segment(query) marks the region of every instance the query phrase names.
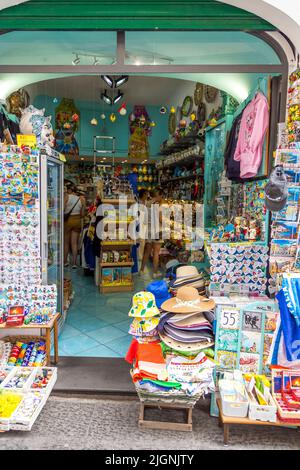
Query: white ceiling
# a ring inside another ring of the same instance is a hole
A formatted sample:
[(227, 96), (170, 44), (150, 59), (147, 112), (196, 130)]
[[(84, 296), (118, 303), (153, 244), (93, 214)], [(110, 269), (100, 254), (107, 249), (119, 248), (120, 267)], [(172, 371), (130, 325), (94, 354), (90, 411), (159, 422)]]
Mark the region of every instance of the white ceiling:
[[(139, 103), (158, 106), (164, 104), (168, 105), (178, 101), (178, 97), (184, 96), (188, 93), (193, 93), (196, 84), (193, 81), (171, 78), (130, 76), (128, 82), (119, 88), (124, 94), (123, 102), (134, 105)], [(101, 92), (108, 89), (108, 94), (118, 94), (116, 90), (111, 90), (99, 76), (92, 76), (74, 76), (43, 81), (25, 87), (29, 93), (31, 98), (32, 103), (37, 95), (46, 95), (59, 98), (63, 97), (68, 98), (72, 98), (76, 101), (95, 102), (99, 102)]]

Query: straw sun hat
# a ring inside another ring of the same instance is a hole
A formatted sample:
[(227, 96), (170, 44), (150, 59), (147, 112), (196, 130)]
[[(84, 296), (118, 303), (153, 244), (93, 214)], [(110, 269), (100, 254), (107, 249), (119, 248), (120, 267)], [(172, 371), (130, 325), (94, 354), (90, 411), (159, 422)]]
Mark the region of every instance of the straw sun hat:
[(185, 287), (181, 287), (178, 289), (176, 297), (174, 297), (164, 302), (161, 306), (162, 309), (168, 312), (175, 313), (180, 313), (184, 314), (186, 313), (203, 312), (211, 310), (216, 306), (214, 301), (201, 296), (199, 294), (196, 288), (187, 286)]

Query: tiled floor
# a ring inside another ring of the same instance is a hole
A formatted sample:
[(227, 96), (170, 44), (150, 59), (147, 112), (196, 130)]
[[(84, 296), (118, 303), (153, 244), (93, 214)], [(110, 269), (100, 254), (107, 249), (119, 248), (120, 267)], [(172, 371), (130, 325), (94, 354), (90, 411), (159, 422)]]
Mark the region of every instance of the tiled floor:
[(144, 280), (135, 275), (135, 287), (134, 292), (125, 293), (101, 294), (95, 284), (93, 277), (84, 276), (82, 269), (73, 270), (67, 269), (64, 276), (72, 279), (75, 296), (68, 312), (66, 322), (62, 331), (59, 337), (59, 356), (107, 357), (124, 357), (131, 341), (131, 337), (128, 333), (129, 326), (131, 321), (128, 315), (133, 293), (143, 289), (151, 280), (150, 278)]

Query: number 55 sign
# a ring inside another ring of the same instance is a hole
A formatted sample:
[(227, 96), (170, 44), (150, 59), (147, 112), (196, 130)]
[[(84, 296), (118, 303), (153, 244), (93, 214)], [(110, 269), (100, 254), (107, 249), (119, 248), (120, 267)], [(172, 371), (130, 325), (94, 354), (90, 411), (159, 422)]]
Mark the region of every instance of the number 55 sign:
[(220, 314), (220, 327), (226, 329), (230, 329), (235, 330), (239, 329), (240, 319), (240, 310), (237, 308), (222, 308)]

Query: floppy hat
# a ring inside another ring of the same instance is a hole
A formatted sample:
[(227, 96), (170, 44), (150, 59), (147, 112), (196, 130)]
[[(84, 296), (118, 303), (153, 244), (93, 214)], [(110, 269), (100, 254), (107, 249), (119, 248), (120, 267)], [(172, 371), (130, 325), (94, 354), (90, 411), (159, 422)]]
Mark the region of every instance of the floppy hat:
[(188, 313), (209, 311), (215, 307), (215, 301), (200, 296), (197, 290), (193, 287), (185, 286), (187, 287), (181, 287), (178, 289), (176, 297), (174, 297), (164, 302), (161, 307), (164, 310), (173, 313)]
[(154, 295), (150, 292), (142, 291), (137, 293), (133, 297), (132, 302), (132, 306), (128, 314), (130, 317), (147, 318), (153, 317), (160, 314), (159, 309), (157, 308)]
[(175, 330), (177, 329), (172, 328), (172, 326), (165, 324), (163, 333), (175, 340), (177, 340), (186, 343), (190, 343), (202, 341), (208, 340), (207, 341), (211, 340), (212, 341), (214, 336), (211, 329), (207, 331), (200, 330), (194, 331), (195, 330), (190, 331), (181, 329)]
[[(180, 320), (176, 322), (169, 321), (167, 322), (175, 328), (180, 329), (194, 330), (201, 329), (207, 327), (211, 329), (211, 324), (207, 320), (202, 313), (195, 313), (197, 314), (192, 314), (190, 317)], [(181, 317), (180, 313), (178, 316)]]
[(175, 340), (171, 338), (164, 333), (159, 332), (159, 335), (161, 339), (166, 345), (175, 350), (181, 352), (179, 351), (190, 352), (199, 351), (203, 349), (210, 348), (214, 343), (214, 341), (210, 340), (198, 341), (200, 342), (186, 343), (181, 341)]
[(159, 317), (155, 316), (154, 317), (146, 318), (137, 318), (139, 317), (134, 318), (130, 326), (129, 330), (129, 334), (136, 336), (141, 336), (146, 335), (152, 332), (155, 334), (155, 331), (158, 325), (160, 320)]
[(179, 266), (185, 266), (184, 264), (177, 262), (175, 265), (175, 263), (167, 268), (167, 264), (166, 266), (166, 278), (171, 280), (175, 280), (176, 278), (176, 272)]
[(198, 279), (198, 278), (202, 279), (202, 273), (199, 273), (198, 268), (197, 270), (196, 266), (190, 265), (185, 265), (177, 267), (175, 284), (177, 284), (187, 279)]
[(177, 259), (173, 259), (169, 261), (166, 263), (166, 267), (165, 265), (167, 271), (171, 268), (172, 268), (179, 265), (180, 263)]
[(157, 307), (160, 308), (162, 303), (172, 297), (168, 290), (168, 287), (166, 282), (162, 280), (157, 280), (159, 281), (154, 281), (150, 283), (147, 287), (147, 291), (152, 293), (154, 295)]
[(288, 196), (287, 178), (285, 174), (284, 170), (282, 166), (276, 166), (272, 171), (270, 175), (269, 181), (265, 188), (265, 203), (267, 208), (271, 211), (276, 212), (282, 210), (286, 204)]

